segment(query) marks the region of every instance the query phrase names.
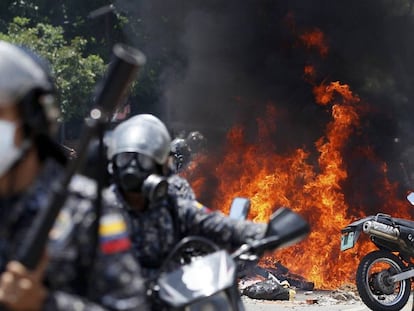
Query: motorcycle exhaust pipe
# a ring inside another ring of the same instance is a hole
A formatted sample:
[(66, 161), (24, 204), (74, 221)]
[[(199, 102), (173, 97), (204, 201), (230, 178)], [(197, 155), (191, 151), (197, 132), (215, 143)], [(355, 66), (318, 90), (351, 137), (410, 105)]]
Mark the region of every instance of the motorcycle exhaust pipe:
[(398, 228), (393, 227), (376, 221), (366, 221), (363, 225), (363, 231), (364, 233), (380, 237), (388, 240), (395, 241), (399, 239), (400, 232), (399, 232)]

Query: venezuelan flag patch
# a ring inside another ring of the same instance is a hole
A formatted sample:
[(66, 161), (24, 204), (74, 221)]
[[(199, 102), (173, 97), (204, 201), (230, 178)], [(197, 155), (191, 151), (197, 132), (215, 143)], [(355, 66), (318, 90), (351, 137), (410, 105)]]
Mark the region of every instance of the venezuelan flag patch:
[(107, 254), (111, 254), (121, 252), (130, 249), (131, 243), (128, 234), (127, 227), (124, 220), (120, 215), (114, 214), (108, 214), (110, 215), (105, 215), (101, 218), (99, 231), (100, 237), (100, 246), (102, 253)]
[(204, 212), (209, 213), (211, 212), (211, 208), (210, 210), (209, 208), (205, 206), (201, 203), (199, 201), (195, 201), (195, 203), (196, 207)]

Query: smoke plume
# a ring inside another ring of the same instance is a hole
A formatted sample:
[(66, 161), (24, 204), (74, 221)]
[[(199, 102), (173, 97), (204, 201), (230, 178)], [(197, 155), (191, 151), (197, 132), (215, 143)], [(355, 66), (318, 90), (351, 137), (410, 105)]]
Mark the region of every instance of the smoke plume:
[[(317, 0), (313, 1), (299, 0), (280, 1), (276, 0), (176, 1), (157, 0), (133, 2), (124, 0), (117, 4), (135, 18), (141, 31), (135, 42), (147, 55), (151, 63), (163, 59), (159, 72), (161, 96), (159, 102), (162, 111), (161, 116), (175, 132), (199, 130), (207, 137), (209, 145), (219, 149), (223, 145), (227, 131), (235, 124), (243, 124), (251, 140), (257, 140), (256, 119), (264, 114), (268, 104), (277, 107), (278, 117), (275, 121), (279, 135), (273, 139), (281, 151), (304, 146), (311, 150), (316, 139), (322, 135), (329, 117), (329, 108), (316, 105), (311, 85), (305, 81), (303, 71), (304, 65), (313, 64), (317, 71), (316, 81), (339, 81), (348, 85), (360, 97), (364, 107), (361, 117), (361, 127), (351, 141), (350, 155), (360, 145), (371, 145), (378, 157), (389, 163), (391, 175), (398, 181), (410, 186), (412, 165), (408, 159), (412, 158), (411, 143), (413, 136), (412, 116), (413, 49), (413, 13), (411, 1), (371, 0)], [(327, 55), (321, 55), (320, 51), (300, 44), (298, 37), (302, 32), (319, 29), (324, 35), (328, 49)]]

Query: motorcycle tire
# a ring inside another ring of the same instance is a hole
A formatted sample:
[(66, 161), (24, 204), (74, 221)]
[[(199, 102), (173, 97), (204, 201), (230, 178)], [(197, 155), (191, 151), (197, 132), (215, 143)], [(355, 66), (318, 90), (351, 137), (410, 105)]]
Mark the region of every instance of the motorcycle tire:
[[(359, 294), (362, 300), (371, 310), (382, 311), (399, 311), (406, 305), (410, 296), (411, 288), (411, 280), (409, 279), (402, 280), (393, 284), (387, 282), (387, 277), (403, 271), (406, 267), (399, 257), (387, 251), (382, 250), (378, 250), (370, 253), (363, 257), (358, 267), (356, 275), (356, 283)], [(383, 270), (371, 274), (371, 268), (373, 268), (375, 264), (385, 265), (386, 264), (391, 267), (387, 269), (380, 268)]]

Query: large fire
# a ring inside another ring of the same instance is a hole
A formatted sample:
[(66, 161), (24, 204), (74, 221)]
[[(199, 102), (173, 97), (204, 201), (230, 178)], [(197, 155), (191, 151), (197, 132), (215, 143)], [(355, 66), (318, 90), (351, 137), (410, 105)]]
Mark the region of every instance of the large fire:
[[(308, 280), (314, 282), (316, 288), (325, 289), (337, 288), (345, 283), (353, 282), (357, 266), (362, 256), (375, 247), (370, 242), (364, 241), (357, 243), (356, 247), (344, 252), (340, 252), (340, 230), (351, 222), (366, 215), (363, 206), (349, 206), (343, 186), (349, 177), (344, 154), (344, 148), (356, 130), (360, 128), (361, 99), (353, 93), (349, 86), (337, 81), (316, 83), (314, 79), (315, 69), (311, 64), (304, 68), (305, 81), (312, 83), (315, 103), (323, 106), (330, 111), (330, 120), (326, 125), (324, 134), (313, 143), (317, 152), (306, 150), (302, 145), (289, 152), (281, 153), (272, 139), (277, 134), (278, 112), (274, 105), (268, 104), (265, 117), (257, 119), (258, 140), (249, 143), (242, 125), (235, 126), (227, 133), (227, 142), (221, 159), (208, 155), (199, 160), (195, 169), (188, 176), (197, 194), (206, 188), (204, 176), (207, 169), (217, 177), (214, 194), (211, 200), (211, 207), (219, 207), (226, 214), (232, 200), (236, 196), (251, 198), (252, 206), (250, 219), (260, 222), (266, 222), (273, 211), (282, 206), (287, 206), (300, 213), (309, 221), (312, 231), (308, 238), (298, 244), (279, 251), (264, 259), (264, 263), (269, 264), (279, 261), (294, 273), (302, 275)], [(382, 174), (381, 180), (374, 180), (378, 191), (375, 195), (383, 200), (375, 212), (385, 212), (397, 217), (409, 218), (409, 205), (405, 198), (398, 197), (396, 185), (387, 180), (387, 165), (376, 157), (371, 148), (368, 146), (358, 152), (368, 159)], [(309, 32), (299, 36), (300, 40), (311, 40), (306, 46), (314, 46), (325, 42), (322, 34), (319, 30), (313, 33)], [(329, 49), (321, 48), (319, 52), (325, 55)], [(371, 196), (375, 193), (361, 193), (360, 196)]]

